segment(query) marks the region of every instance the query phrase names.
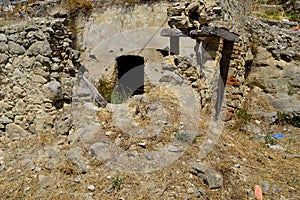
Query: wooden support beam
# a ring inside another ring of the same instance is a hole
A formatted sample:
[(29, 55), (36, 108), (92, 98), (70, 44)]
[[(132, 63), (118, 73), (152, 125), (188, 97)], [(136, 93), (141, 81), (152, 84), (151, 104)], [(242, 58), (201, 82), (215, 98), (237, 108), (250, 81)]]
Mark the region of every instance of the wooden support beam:
[(218, 87), (217, 101), (215, 106), (216, 112), (216, 118), (219, 118), (222, 106), (222, 102), (224, 97), (225, 88), (227, 80), (231, 57), (233, 51), (234, 43), (233, 41), (224, 40), (223, 42), (222, 57), (220, 63), (220, 75)]
[(160, 34), (161, 36), (166, 37), (189, 37), (188, 35), (184, 34), (181, 30), (174, 28), (165, 28), (164, 30), (163, 28)]
[(160, 35), (164, 37), (205, 37), (216, 36), (222, 38), (223, 38), (226, 40), (235, 42), (239, 41), (239, 36), (225, 29), (217, 27), (203, 26), (202, 25), (201, 30), (191, 30), (189, 34), (184, 34), (181, 30), (174, 28), (170, 28), (162, 29)]
[(227, 30), (221, 28), (215, 27), (206, 26), (202, 26), (201, 29), (201, 33), (204, 34), (214, 35), (225, 39), (226, 40), (230, 41), (235, 42), (239, 41), (239, 37), (235, 34), (230, 32)]
[(171, 36), (173, 37), (170, 37), (170, 52), (176, 55), (179, 55), (180, 53), (180, 47), (179, 42), (180, 44), (179, 37), (175, 36)]

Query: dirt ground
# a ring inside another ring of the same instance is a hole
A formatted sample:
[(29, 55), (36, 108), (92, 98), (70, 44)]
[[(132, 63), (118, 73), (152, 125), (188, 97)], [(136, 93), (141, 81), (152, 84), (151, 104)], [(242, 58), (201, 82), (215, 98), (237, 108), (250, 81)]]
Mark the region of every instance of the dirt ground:
[[(254, 134), (239, 130), (240, 121), (233, 121), (226, 124), (217, 143), (209, 154), (203, 159), (199, 160), (199, 154), (202, 150), (202, 143), (207, 130), (207, 124), (202, 123), (199, 129), (203, 134), (198, 134), (188, 148), (180, 158), (172, 164), (149, 173), (127, 173), (113, 169), (93, 157), (85, 151), (84, 156), (89, 167), (86, 174), (81, 171), (64, 157), (65, 152), (73, 146), (68, 144), (65, 136), (57, 136), (49, 134), (33, 135), (13, 142), (5, 136), (1, 136), (0, 169), (1, 173), (0, 180), (0, 189), (1, 199), (125, 199), (253, 199), (254, 185), (261, 184), (263, 189), (267, 185), (263, 195), (263, 199), (300, 199), (299, 146), (299, 137), (300, 129), (287, 125), (272, 125), (274, 131), (283, 134), (285, 138), (277, 140), (277, 144), (284, 149), (273, 149), (266, 147), (266, 139), (250, 140)], [(194, 162), (204, 163), (214, 169), (222, 175), (224, 180), (221, 189), (210, 189), (202, 179), (190, 172), (190, 165)], [(42, 155), (50, 146), (56, 146), (61, 157), (56, 161), (53, 168), (47, 167), (49, 159)], [(271, 125), (260, 124), (264, 128)]]

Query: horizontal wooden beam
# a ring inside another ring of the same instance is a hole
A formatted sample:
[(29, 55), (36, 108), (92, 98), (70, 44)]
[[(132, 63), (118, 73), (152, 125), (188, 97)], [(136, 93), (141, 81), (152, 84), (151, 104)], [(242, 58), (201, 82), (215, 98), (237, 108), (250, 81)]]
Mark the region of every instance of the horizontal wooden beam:
[(239, 39), (238, 35), (235, 34), (230, 32), (229, 31), (218, 27), (203, 26), (202, 25), (201, 30), (194, 30), (190, 31), (189, 35), (185, 34), (180, 30), (175, 28), (170, 28), (162, 29), (160, 35), (164, 37), (211, 37), (215, 37), (215, 36), (223, 38), (226, 40), (235, 42), (239, 41)]
[(201, 29), (201, 33), (213, 35), (223, 38), (226, 40), (235, 42), (239, 41), (239, 39), (238, 35), (235, 34), (230, 32), (229, 31), (218, 27), (202, 26)]
[(163, 28), (160, 34), (161, 36), (166, 37), (189, 37), (188, 35), (184, 34), (181, 30), (174, 28), (165, 28), (164, 30)]

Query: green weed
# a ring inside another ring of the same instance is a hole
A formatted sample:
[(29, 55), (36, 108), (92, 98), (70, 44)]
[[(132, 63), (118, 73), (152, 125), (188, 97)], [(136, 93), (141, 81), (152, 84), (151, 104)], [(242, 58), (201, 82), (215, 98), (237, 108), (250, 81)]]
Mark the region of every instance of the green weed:
[(277, 144), (277, 142), (276, 138), (272, 137), (273, 136), (269, 133), (267, 134), (266, 134), (265, 138), (264, 136), (265, 142), (266, 144), (270, 144), (273, 145)]
[(239, 109), (236, 113), (237, 120), (238, 119), (240, 119), (244, 121), (245, 122), (249, 122), (251, 120), (252, 116), (252, 115), (247, 112), (247, 109), (243, 108)]
[(297, 21), (298, 19), (298, 15), (296, 13), (292, 12), (293, 13), (288, 13), (288, 17), (287, 15), (288, 19), (288, 20), (293, 21)]
[(97, 84), (96, 82), (94, 85), (96, 86), (96, 87), (98, 91), (104, 98), (107, 102), (111, 102), (112, 95), (114, 88), (114, 84), (113, 84), (108, 81), (100, 79)]
[(190, 139), (189, 135), (185, 132), (181, 131), (178, 130), (175, 134), (175, 138), (179, 140), (184, 142), (188, 142)]
[(278, 119), (279, 123), (285, 124), (289, 124), (295, 127), (296, 127), (300, 128), (300, 118), (299, 116), (291, 117), (290, 117), (286, 114), (282, 112), (278, 112)]
[(123, 182), (123, 179), (118, 177), (116, 177), (112, 179), (112, 188), (118, 190), (120, 189)]
[(128, 87), (124, 87), (123, 85), (120, 85), (112, 92), (111, 97), (111, 103), (118, 104), (120, 104), (126, 102), (127, 99), (133, 94), (133, 90), (132, 89)]

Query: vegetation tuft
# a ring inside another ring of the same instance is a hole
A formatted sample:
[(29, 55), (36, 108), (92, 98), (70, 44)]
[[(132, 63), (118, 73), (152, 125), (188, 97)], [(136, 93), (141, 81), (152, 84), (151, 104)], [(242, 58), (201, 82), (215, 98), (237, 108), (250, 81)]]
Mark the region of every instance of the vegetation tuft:
[(297, 117), (291, 117), (286, 114), (282, 112), (278, 112), (278, 119), (279, 123), (284, 124), (289, 124), (295, 127), (296, 127), (300, 128), (300, 117), (296, 116)]
[(252, 116), (252, 115), (247, 112), (247, 109), (243, 108), (239, 109), (236, 113), (236, 118), (244, 121), (245, 122), (249, 122), (251, 120)]
[(123, 179), (119, 177), (116, 177), (112, 179), (112, 188), (116, 190), (119, 190), (120, 189), (123, 182)]
[(268, 144), (274, 145), (277, 144), (277, 139), (273, 137), (271, 137), (273, 136), (269, 133), (265, 135), (264, 140), (265, 138), (265, 143)]
[(178, 130), (175, 134), (175, 138), (178, 140), (185, 142), (188, 142), (190, 139), (189, 135), (185, 132), (181, 131)]
[(81, 11), (85, 13), (91, 11), (93, 9), (93, 5), (92, 1), (86, 0), (66, 0), (65, 5), (66, 3), (66, 6), (70, 13), (75, 13), (73, 12)]

